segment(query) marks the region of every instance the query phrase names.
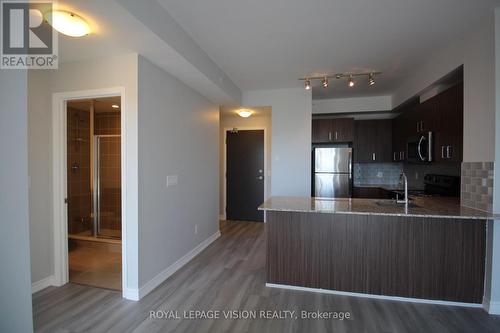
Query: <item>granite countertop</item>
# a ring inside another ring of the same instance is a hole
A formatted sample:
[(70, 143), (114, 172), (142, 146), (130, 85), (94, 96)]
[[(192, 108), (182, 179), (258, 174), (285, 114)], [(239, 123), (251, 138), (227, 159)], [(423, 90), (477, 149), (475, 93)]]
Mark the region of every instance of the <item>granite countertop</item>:
[(258, 210), (269, 211), (314, 212), (338, 214), (377, 215), (388, 216), (401, 216), (418, 217), (439, 218), (472, 219), (480, 220), (491, 219), (500, 219), (500, 214), (494, 214), (474, 209), (461, 206), (458, 198), (438, 197), (416, 197), (411, 199), (408, 211), (405, 211), (405, 204), (396, 204), (394, 200), (373, 199), (341, 198), (334, 199), (330, 198), (294, 197), (271, 197), (260, 206)]

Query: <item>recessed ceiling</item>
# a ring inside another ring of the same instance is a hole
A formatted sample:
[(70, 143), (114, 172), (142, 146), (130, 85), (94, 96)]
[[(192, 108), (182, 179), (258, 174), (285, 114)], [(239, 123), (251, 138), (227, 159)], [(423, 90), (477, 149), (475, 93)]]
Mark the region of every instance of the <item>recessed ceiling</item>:
[[(429, 54), (463, 33), (500, 4), (498, 0), (338, 0), (210, 0), (158, 0), (212, 59), (232, 80), (242, 90), (274, 89), (304, 86), (303, 82), (296, 80), (300, 77), (330, 73), (378, 70), (383, 72), (373, 87), (360, 79), (354, 88), (348, 88), (346, 80), (331, 80), (328, 89), (313, 86), (313, 98), (325, 98), (367, 96), (390, 94), (409, 76), (413, 74), (417, 65), (429, 58)], [(314, 84), (321, 85), (320, 81)]]

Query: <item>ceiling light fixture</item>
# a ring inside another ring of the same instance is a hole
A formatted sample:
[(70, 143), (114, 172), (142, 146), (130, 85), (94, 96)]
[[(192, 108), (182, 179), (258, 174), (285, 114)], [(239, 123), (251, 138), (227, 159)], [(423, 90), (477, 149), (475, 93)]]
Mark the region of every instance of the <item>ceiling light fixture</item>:
[(322, 84), (324, 88), (327, 88), (328, 86), (328, 78), (326, 77), (324, 77)]
[(304, 86), (306, 90), (310, 90), (312, 88), (311, 84), (311, 80), (321, 80), (324, 88), (328, 87), (329, 83), (328, 79), (332, 78), (340, 79), (347, 78), (349, 87), (354, 87), (355, 85), (354, 77), (364, 76), (368, 76), (368, 82), (370, 86), (375, 84), (375, 75), (381, 74), (381, 72), (371, 71), (373, 72), (349, 73), (338, 73), (329, 75), (315, 76), (300, 78), (298, 79), (305, 81), (305, 86)]
[(369, 85), (371, 86), (375, 84), (375, 81), (373, 73), (370, 73), (369, 76)]
[(115, 109), (119, 109), (119, 105), (114, 104), (112, 105), (110, 106)]
[(81, 37), (89, 34), (91, 31), (89, 24), (81, 17), (73, 13), (66, 11), (59, 10), (55, 10), (46, 14), (46, 19), (53, 28), (59, 32), (65, 35), (72, 37)]
[(237, 111), (237, 114), (242, 117), (245, 118), (246, 118), (250, 117), (253, 113), (253, 111), (251, 110), (245, 109), (241, 109)]
[(355, 85), (352, 75), (350, 75), (348, 82), (349, 87), (353, 87)]
[(311, 88), (310, 80), (309, 79), (305, 79), (305, 88), (306, 90), (310, 90)]

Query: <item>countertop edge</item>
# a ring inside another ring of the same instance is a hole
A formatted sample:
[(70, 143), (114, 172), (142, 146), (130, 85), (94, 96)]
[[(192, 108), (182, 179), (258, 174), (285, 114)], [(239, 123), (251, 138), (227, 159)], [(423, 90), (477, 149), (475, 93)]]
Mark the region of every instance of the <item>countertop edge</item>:
[(423, 218), (446, 219), (475, 220), (487, 221), (488, 220), (494, 220), (494, 217), (476, 216), (467, 216), (445, 215), (432, 215), (420, 214), (388, 213), (366, 212), (348, 212), (340, 211), (318, 210), (311, 210), (289, 209), (265, 208), (259, 207), (258, 210), (261, 211), (287, 212), (308, 213), (319, 213), (323, 214), (344, 215), (370, 215), (379, 216), (402, 217), (418, 217)]

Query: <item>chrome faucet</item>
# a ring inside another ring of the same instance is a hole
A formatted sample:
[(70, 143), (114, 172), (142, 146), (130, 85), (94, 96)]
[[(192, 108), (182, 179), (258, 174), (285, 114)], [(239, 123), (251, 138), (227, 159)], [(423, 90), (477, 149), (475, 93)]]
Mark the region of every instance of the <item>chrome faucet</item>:
[(403, 181), (404, 183), (404, 200), (398, 200), (400, 199), (396, 198), (396, 203), (401, 204), (405, 204), (406, 207), (408, 207), (409, 198), (408, 197), (408, 186), (407, 177), (403, 171), (402, 171), (400, 175), (400, 181)]

